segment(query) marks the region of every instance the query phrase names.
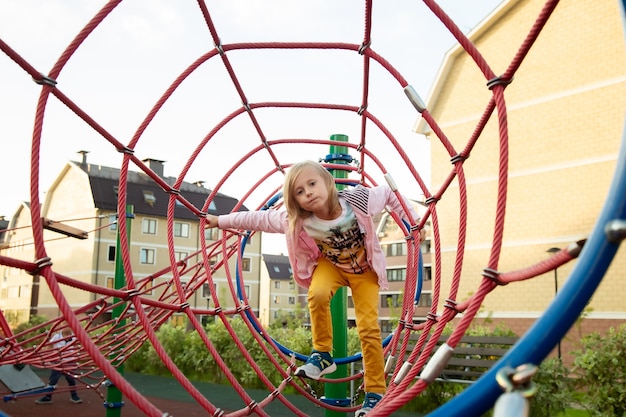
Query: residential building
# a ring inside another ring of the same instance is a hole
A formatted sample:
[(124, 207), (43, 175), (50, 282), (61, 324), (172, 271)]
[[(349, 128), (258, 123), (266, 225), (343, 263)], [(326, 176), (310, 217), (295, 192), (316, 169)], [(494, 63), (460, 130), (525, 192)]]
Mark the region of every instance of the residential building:
[(285, 320), (288, 316), (295, 317), (296, 313), (309, 314), (306, 310), (306, 298), (304, 308), (299, 299), (299, 292), (296, 284), (292, 277), (293, 273), (289, 261), (288, 256), (282, 255), (263, 254), (262, 257), (265, 268), (262, 267), (260, 291), (260, 311), (259, 320), (263, 326), (269, 326), (277, 320)]
[[(603, 206), (614, 172), (623, 131), (626, 106), (626, 57), (622, 15), (617, 1), (566, 0), (559, 3), (505, 91), (508, 132), (508, 192), (504, 234), (498, 269), (503, 272), (519, 270), (546, 259), (553, 248), (562, 248), (589, 235)], [(499, 163), (498, 115), (495, 111), (463, 166), (467, 187), (467, 231), (459, 301), (476, 291), (489, 259), (495, 224)], [(427, 108), (458, 152), (464, 149), (491, 97), (486, 80), (472, 58), (458, 45), (447, 53), (427, 101)], [(521, 335), (542, 315), (574, 268), (575, 261), (534, 279), (499, 287), (485, 299), (479, 316), (494, 323), (503, 323)], [(471, 33), (470, 38), (496, 73), (500, 74), (508, 67), (545, 3), (541, 0), (506, 0)], [(602, 331), (626, 321), (626, 249), (622, 246), (584, 313), (584, 317), (564, 340), (563, 352), (570, 352), (580, 335), (590, 331)], [(457, 254), (460, 208), (458, 183), (453, 181), (437, 204), (441, 240), (442, 288), (449, 288)], [(432, 180), (434, 193), (444, 184), (452, 169), (449, 153), (424, 120), (420, 119), (415, 130), (431, 139)]]
[[(69, 237), (50, 230), (44, 230), (45, 247), (55, 272), (83, 283), (109, 288), (116, 288), (116, 260), (118, 256), (118, 228), (117, 209), (120, 169), (87, 163), (85, 151), (82, 162), (68, 162), (46, 193), (41, 216), (55, 223), (86, 232), (84, 238)], [(215, 244), (221, 235), (219, 229), (199, 230), (199, 218), (182, 204), (174, 203), (172, 243), (168, 245), (168, 205), (170, 195), (145, 173), (129, 171), (127, 182), (127, 207), (131, 208), (135, 216), (128, 219), (130, 234), (129, 256), (132, 267), (132, 278), (142, 296), (174, 302), (171, 297), (177, 297), (173, 279), (172, 265), (178, 268), (181, 282), (185, 287), (192, 278), (197, 280), (193, 266), (201, 263), (201, 239), (208, 245)], [(44, 280), (37, 285), (39, 278), (16, 268), (4, 268), (0, 308), (19, 317), (13, 324), (27, 320), (30, 314), (41, 314), (53, 318), (59, 315), (57, 303)], [(12, 220), (2, 254), (33, 262), (34, 253), (29, 206), (25, 203), (20, 206)], [(258, 315), (261, 235), (254, 235), (248, 242), (241, 264), (247, 298), (252, 312)], [(231, 297), (224, 268), (219, 268), (213, 275), (214, 288), (210, 289), (206, 283), (200, 291), (180, 296), (193, 307), (206, 308), (213, 304), (209, 298), (213, 290), (223, 308), (233, 307), (236, 301)], [(87, 306), (101, 297), (98, 293), (62, 284), (63, 294), (72, 308)], [(194, 184), (183, 182), (180, 187), (180, 194), (195, 207), (202, 208), (211, 192), (200, 183)], [(207, 210), (211, 214), (230, 213), (237, 204), (237, 199), (218, 193)], [(174, 185), (175, 178), (165, 177), (163, 161), (149, 159), (143, 162), (167, 184)], [(211, 258), (211, 264), (221, 261), (221, 251)], [(229, 266), (235, 271), (236, 257), (230, 257)], [(21, 296), (16, 298), (15, 287)]]

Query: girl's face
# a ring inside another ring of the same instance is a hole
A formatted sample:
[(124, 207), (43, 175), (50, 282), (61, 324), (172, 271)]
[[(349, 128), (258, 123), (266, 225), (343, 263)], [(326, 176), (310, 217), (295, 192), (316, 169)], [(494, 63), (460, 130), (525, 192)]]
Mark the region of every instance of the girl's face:
[(328, 212), (328, 203), (329, 193), (325, 182), (318, 172), (311, 168), (306, 167), (295, 179), (293, 185), (293, 194), (296, 201), (301, 209), (311, 212), (317, 216), (323, 218), (327, 216)]

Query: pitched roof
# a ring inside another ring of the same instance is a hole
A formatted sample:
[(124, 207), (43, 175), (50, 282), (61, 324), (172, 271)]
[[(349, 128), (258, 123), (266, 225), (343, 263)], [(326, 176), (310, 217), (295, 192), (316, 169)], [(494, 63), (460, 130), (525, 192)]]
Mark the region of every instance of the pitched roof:
[[(154, 180), (142, 172), (128, 171), (127, 184), (127, 204), (133, 206), (135, 213), (163, 217), (167, 217), (167, 211), (169, 196)], [(120, 169), (90, 164), (85, 164), (74, 162), (70, 162), (88, 174), (95, 207), (102, 210), (117, 211), (117, 206)], [(180, 187), (180, 195), (200, 210), (203, 207), (211, 191), (200, 185), (183, 182)], [(212, 214), (225, 214), (231, 212), (238, 202), (235, 198), (219, 193), (218, 192), (207, 211)], [(174, 217), (178, 219), (197, 220), (197, 216), (186, 207), (176, 203)], [(164, 181), (170, 185), (175, 183), (176, 177), (163, 177)], [(247, 208), (242, 206), (239, 211), (247, 211)]]
[(290, 280), (292, 276), (291, 265), (290, 265), (288, 257), (283, 255), (277, 255), (263, 254), (263, 259), (267, 268), (269, 275), (271, 279), (282, 280)]
[(1, 246), (4, 241), (5, 236), (6, 232), (6, 228), (7, 229), (9, 225), (9, 221), (4, 219), (3, 215), (1, 218), (0, 216), (0, 244)]

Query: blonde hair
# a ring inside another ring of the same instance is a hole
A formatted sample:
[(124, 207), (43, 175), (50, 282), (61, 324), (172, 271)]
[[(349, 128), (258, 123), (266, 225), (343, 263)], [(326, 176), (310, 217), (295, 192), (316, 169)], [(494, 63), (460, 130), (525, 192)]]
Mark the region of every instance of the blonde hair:
[(338, 203), (338, 193), (335, 184), (335, 180), (328, 170), (318, 163), (311, 161), (302, 161), (292, 166), (286, 175), (283, 187), (283, 200), (286, 208), (289, 225), (289, 229), (288, 233), (293, 233), (295, 228), (296, 221), (300, 218), (310, 217), (311, 213), (301, 208), (297, 202), (293, 190), (294, 184), (298, 177), (304, 170), (309, 168), (315, 171), (323, 180), (329, 193), (328, 200), (328, 208), (331, 213)]

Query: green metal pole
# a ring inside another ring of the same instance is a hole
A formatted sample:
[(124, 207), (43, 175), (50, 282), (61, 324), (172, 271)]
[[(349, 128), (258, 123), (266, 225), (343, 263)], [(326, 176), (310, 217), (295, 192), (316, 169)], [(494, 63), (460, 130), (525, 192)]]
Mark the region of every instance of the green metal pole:
[[(106, 417), (120, 417), (122, 406), (122, 393), (116, 386), (110, 385), (107, 389), (107, 400)], [(116, 250), (116, 263), (114, 285), (116, 289), (121, 289), (125, 287), (126, 283), (121, 253), (121, 240), (119, 226), (118, 228)], [(129, 246), (131, 241), (131, 219), (134, 218), (134, 207), (131, 205), (126, 205), (126, 212), (127, 238)], [(112, 310), (112, 320), (115, 321), (123, 314), (125, 307), (123, 303), (118, 304), (121, 300), (114, 297), (113, 302), (114, 306)], [(112, 363), (117, 369), (119, 373), (123, 375), (124, 371), (124, 364), (115, 359), (116, 351), (112, 356)], [(121, 333), (126, 323), (126, 319), (121, 319), (115, 323), (114, 333)]]
[[(336, 293), (331, 301), (331, 311), (333, 331), (333, 357), (343, 358), (348, 356), (347, 345), (348, 345), (347, 322), (347, 287), (341, 287)], [(346, 405), (346, 399), (348, 399), (348, 382), (325, 384), (325, 394), (326, 400), (336, 405)], [(339, 145), (330, 145), (330, 153), (327, 157), (325, 162), (330, 163), (338, 163), (347, 164), (346, 160), (336, 157), (348, 154), (348, 147)], [(337, 370), (329, 377), (335, 379), (340, 379), (348, 376), (348, 364), (338, 365)], [(331, 174), (336, 178), (348, 178), (348, 172), (344, 170), (330, 170)], [(346, 412), (341, 412), (330, 410), (325, 410), (325, 417), (341, 417), (346, 416)], [(341, 134), (335, 134), (330, 136), (331, 141), (344, 142), (348, 142), (348, 136)], [(344, 185), (338, 184), (337, 189), (343, 189)]]

